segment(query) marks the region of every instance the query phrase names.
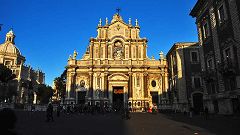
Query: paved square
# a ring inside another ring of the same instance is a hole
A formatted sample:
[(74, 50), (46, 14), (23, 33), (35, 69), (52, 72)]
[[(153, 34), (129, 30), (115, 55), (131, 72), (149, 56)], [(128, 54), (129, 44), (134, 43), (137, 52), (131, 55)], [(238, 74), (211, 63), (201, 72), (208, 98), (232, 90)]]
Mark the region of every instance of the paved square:
[[(190, 118), (181, 114), (174, 114), (170, 115), (158, 114), (155, 115), (146, 113), (131, 113), (131, 120), (122, 120), (119, 114), (110, 114), (102, 115), (98, 114), (94, 115), (80, 115), (76, 114), (70, 115), (66, 115), (62, 114), (60, 118), (54, 117), (54, 122), (45, 122), (45, 112), (33, 112), (35, 113), (27, 112), (16, 112), (18, 117), (18, 121), (15, 129), (19, 135), (67, 135), (65, 134), (73, 135), (82, 135), (80, 134), (89, 135), (123, 135), (127, 134), (132, 135), (189, 135), (200, 134), (198, 135), (224, 134), (228, 132), (218, 132), (212, 129), (217, 129), (221, 124), (223, 128), (225, 125), (220, 123), (216, 125), (217, 120), (211, 119), (207, 121), (200, 117)], [(233, 129), (228, 135), (234, 134), (234, 131), (237, 135), (237, 124), (238, 120), (233, 123), (236, 126), (231, 126)], [(200, 124), (205, 122), (206, 124), (206, 128), (204, 126)], [(226, 131), (230, 130), (228, 125), (225, 129)], [(207, 126), (212, 126), (209, 129)], [(220, 120), (224, 122), (221, 118)], [(199, 126), (192, 126), (197, 125)]]

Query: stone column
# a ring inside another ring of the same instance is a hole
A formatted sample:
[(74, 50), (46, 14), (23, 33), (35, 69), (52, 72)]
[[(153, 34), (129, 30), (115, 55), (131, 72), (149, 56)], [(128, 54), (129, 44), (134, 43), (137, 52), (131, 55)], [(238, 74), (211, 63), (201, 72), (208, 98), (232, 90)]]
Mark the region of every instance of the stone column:
[[(108, 58), (108, 41), (106, 41), (105, 44), (105, 60), (109, 59)], [(105, 61), (105, 63), (106, 63), (106, 62)]]
[(93, 57), (93, 41), (90, 41), (90, 48), (89, 49), (90, 53), (89, 51), (90, 55), (90, 59), (94, 58)]
[(108, 73), (104, 73), (104, 98), (108, 98)]
[(71, 87), (70, 92), (70, 96), (69, 96), (71, 100), (75, 100), (75, 93), (76, 79), (76, 74), (77, 73), (73, 72), (71, 74), (71, 82), (70, 89)]
[(92, 100), (93, 96), (93, 72), (89, 72), (89, 96)]
[(148, 98), (148, 94), (147, 83), (147, 79), (148, 73), (144, 73), (143, 80), (144, 78), (144, 98)]
[(68, 100), (70, 97), (70, 93), (72, 82), (71, 83), (72, 78), (71, 73), (68, 72), (67, 74), (67, 78), (66, 91), (66, 96)]
[(132, 80), (132, 72), (129, 72), (129, 76), (128, 89), (128, 96), (129, 98), (133, 98), (132, 85), (133, 85)]
[(127, 58), (132, 59), (131, 51), (132, 49), (131, 41), (129, 41), (129, 57)]

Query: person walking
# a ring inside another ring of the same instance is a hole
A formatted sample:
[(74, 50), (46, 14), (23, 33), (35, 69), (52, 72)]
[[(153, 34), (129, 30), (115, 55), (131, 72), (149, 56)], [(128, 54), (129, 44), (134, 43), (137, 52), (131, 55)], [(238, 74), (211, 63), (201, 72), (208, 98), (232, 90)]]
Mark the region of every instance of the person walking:
[(60, 104), (58, 104), (57, 109), (57, 117), (60, 117), (61, 108)]
[(190, 107), (189, 113), (190, 117), (191, 119), (193, 115), (193, 107)]
[(50, 120), (53, 121), (53, 107), (52, 103), (49, 103), (46, 111), (47, 111), (47, 120), (45, 121), (49, 122)]
[(207, 105), (204, 110), (205, 119), (208, 120), (209, 115), (208, 117), (209, 114), (209, 111)]

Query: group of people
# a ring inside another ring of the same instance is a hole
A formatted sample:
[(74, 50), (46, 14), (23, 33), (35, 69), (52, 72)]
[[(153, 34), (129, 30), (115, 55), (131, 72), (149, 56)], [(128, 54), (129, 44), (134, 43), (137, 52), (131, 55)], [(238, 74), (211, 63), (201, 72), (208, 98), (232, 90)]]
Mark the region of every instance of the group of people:
[(77, 114), (87, 115), (89, 114), (93, 115), (96, 114), (100, 114), (104, 115), (107, 113), (109, 113), (116, 112), (121, 114), (123, 118), (130, 119), (130, 115), (129, 117), (130, 112), (128, 108), (129, 107), (125, 107), (124, 109), (124, 106), (114, 105), (111, 107), (107, 105), (88, 105), (84, 104), (76, 105), (65, 105), (61, 106), (60, 104), (54, 109), (54, 108), (52, 104), (53, 103), (49, 103), (46, 110), (46, 120), (47, 122), (51, 121), (55, 121), (53, 119), (53, 115), (55, 109), (56, 110), (57, 117), (60, 117), (61, 112), (62, 113), (66, 115)]

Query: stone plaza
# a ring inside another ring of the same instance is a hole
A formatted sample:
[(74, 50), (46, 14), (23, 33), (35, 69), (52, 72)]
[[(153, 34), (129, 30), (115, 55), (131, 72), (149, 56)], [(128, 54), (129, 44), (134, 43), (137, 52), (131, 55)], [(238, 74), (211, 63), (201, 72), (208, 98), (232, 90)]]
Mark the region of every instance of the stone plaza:
[[(99, 114), (91, 115), (81, 115), (77, 114), (69, 115), (62, 114), (58, 119), (54, 113), (54, 122), (45, 122), (45, 112), (27, 112), (21, 111), (17, 113), (18, 119), (15, 130), (19, 135), (53, 135), (51, 134), (62, 135), (68, 134), (75, 135), (83, 134), (86, 135), (111, 135), (109, 134), (121, 135), (126, 134), (133, 135), (192, 135), (196, 134), (201, 135), (236, 135), (240, 132), (238, 126), (240, 121), (239, 117), (214, 116), (210, 116), (209, 120), (205, 120), (203, 116), (193, 116), (191, 119), (189, 116), (181, 114), (163, 114), (159, 113), (155, 114), (143, 113), (131, 113), (131, 120), (123, 120), (120, 115), (115, 113), (111, 113), (103, 115)], [(230, 124), (224, 124), (226, 123), (232, 123)]]

